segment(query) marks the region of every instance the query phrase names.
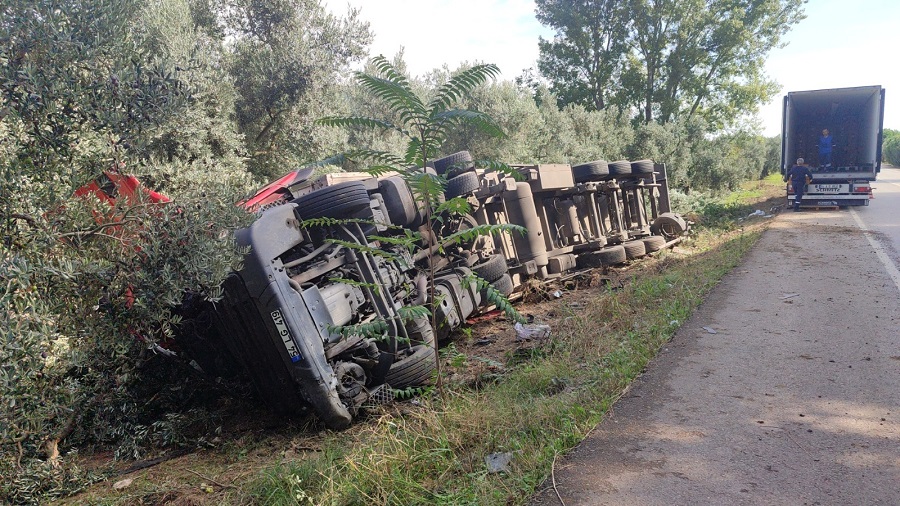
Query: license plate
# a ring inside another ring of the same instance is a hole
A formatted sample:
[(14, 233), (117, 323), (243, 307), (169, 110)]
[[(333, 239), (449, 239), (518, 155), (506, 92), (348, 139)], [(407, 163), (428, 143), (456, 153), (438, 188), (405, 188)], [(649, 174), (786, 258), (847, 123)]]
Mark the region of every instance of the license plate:
[(271, 316), (273, 320), (285, 347), (292, 362), (297, 362), (302, 359), (302, 356), (294, 343), (288, 327), (285, 323), (284, 318), (280, 310), (271, 311)]
[(845, 193), (849, 192), (849, 185), (835, 184), (812, 184), (809, 189), (809, 193), (815, 193), (832, 194)]

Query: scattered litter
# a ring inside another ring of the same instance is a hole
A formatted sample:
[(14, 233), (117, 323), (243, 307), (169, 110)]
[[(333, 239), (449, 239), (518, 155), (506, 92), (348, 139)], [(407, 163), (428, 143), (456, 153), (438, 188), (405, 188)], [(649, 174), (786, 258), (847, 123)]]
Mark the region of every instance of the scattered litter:
[(494, 474), (494, 473), (507, 472), (513, 455), (511, 452), (503, 452), (501, 453), (494, 453), (485, 457), (485, 462), (488, 468), (488, 472)]
[(559, 290), (557, 290), (551, 294), (555, 298), (561, 298), (562, 296), (562, 292)]
[(772, 216), (773, 215), (763, 212), (765, 211), (759, 210), (755, 210), (755, 211), (751, 213), (745, 218), (743, 219), (746, 219), (754, 217), (758, 217), (771, 218)]
[(782, 300), (791, 298), (801, 295), (798, 293), (790, 293), (783, 295), (781, 298)]
[(475, 347), (476, 346), (484, 346), (495, 343), (495, 339), (487, 338), (483, 338), (474, 342)]
[(678, 325), (679, 323), (679, 321), (677, 320), (672, 320), (668, 323), (671, 325)]
[(705, 326), (701, 328), (707, 332), (707, 333), (712, 334), (717, 334), (717, 331), (711, 327), (707, 326)]
[(131, 485), (134, 479), (132, 478), (127, 478), (122, 480), (121, 480), (113, 484), (113, 489), (116, 490), (121, 490)]
[(545, 324), (526, 324), (516, 323), (514, 327), (516, 332), (516, 341), (523, 341), (545, 339), (550, 336), (551, 329), (549, 325)]

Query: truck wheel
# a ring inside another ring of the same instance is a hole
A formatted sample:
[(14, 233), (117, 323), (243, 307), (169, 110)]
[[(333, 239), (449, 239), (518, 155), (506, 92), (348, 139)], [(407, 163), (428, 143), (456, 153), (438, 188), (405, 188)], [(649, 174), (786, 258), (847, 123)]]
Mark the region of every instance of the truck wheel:
[(450, 179), (447, 184), (444, 194), (447, 199), (463, 196), (467, 195), (479, 189), (480, 185), (478, 180), (478, 176), (473, 172), (466, 172)]
[(373, 218), (370, 206), (370, 199), (364, 184), (358, 181), (350, 181), (323, 188), (293, 200), (297, 207), (297, 214), (303, 219), (328, 218), (343, 219), (354, 218), (369, 219)]
[(665, 237), (658, 236), (649, 236), (641, 239), (645, 246), (647, 253), (656, 252), (663, 248), (666, 243)]
[(507, 297), (513, 293), (515, 286), (510, 275), (507, 273), (490, 283), (494, 288), (503, 295)]
[(642, 257), (646, 255), (646, 250), (645, 246), (643, 242), (639, 240), (633, 240), (627, 242), (622, 245), (626, 254), (627, 259), (634, 259)]
[(446, 175), (451, 178), (465, 172), (474, 169), (474, 159), (468, 151), (461, 151), (442, 158), (435, 160), (433, 166), (438, 175)]
[(472, 266), (472, 271), (481, 278), (489, 282), (492, 282), (497, 280), (507, 273), (508, 269), (505, 256), (501, 254), (494, 254), (482, 262)]
[(673, 213), (661, 213), (650, 227), (652, 234), (661, 235), (670, 240), (679, 236), (687, 231), (687, 224), (683, 218), (677, 214)]
[(632, 168), (631, 163), (627, 160), (622, 160), (609, 163), (608, 166), (610, 176), (616, 177), (629, 176), (632, 172)]
[(418, 222), (420, 218), (417, 206), (412, 193), (409, 187), (402, 177), (398, 176), (392, 176), (379, 182), (379, 191), (381, 192), (391, 224), (402, 227), (406, 227), (414, 229), (418, 227)]
[(577, 165), (572, 167), (573, 178), (576, 183), (579, 183), (604, 180), (609, 178), (609, 170), (608, 163), (602, 159)]
[(627, 259), (627, 254), (623, 245), (616, 245), (614, 246), (609, 246), (602, 248), (595, 253), (598, 261), (603, 265), (612, 265), (624, 263)]
[(645, 160), (640, 160), (631, 162), (631, 174), (636, 175), (641, 175), (652, 174), (654, 171), (654, 161), (647, 159), (643, 159)]
[(409, 338), (412, 345), (416, 345), (421, 344), (426, 346), (433, 347), (435, 338), (435, 333), (429, 318), (425, 317), (421, 317), (408, 322), (405, 327)]
[(434, 347), (426, 345), (417, 345), (398, 351), (398, 355), (385, 378), (385, 383), (396, 389), (426, 385), (431, 383), (433, 374), (437, 367)]

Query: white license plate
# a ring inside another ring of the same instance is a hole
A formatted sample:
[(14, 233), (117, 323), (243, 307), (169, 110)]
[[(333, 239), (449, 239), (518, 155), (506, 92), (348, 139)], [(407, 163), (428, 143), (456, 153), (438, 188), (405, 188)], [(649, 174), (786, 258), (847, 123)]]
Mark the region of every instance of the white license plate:
[(834, 194), (845, 193), (849, 193), (849, 185), (845, 184), (811, 184), (809, 188), (809, 193)]

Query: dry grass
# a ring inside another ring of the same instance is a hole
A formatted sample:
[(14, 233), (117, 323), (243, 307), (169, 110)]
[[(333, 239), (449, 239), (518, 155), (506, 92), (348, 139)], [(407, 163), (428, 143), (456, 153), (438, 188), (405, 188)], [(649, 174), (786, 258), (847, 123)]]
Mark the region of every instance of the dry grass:
[[(496, 353), (462, 343), (444, 365), (453, 378), (442, 397), (432, 396), (390, 405), (342, 433), (307, 432), (302, 428), (259, 437), (167, 463), (138, 475), (134, 485), (122, 492), (109, 494), (109, 483), (75, 499), (76, 503), (188, 504), (521, 504), (549, 477), (554, 457), (574, 447), (592, 428), (721, 277), (740, 261), (765, 226), (765, 221), (733, 221), (710, 230), (700, 229), (679, 248), (605, 274), (606, 283), (527, 305), (524, 310), (554, 328), (551, 339), (541, 343), (503, 342), (500, 329), (508, 324), (500, 321), (477, 325), (463, 341), (475, 341), (487, 335), (497, 338)], [(494, 453), (508, 453), (512, 456), (507, 472), (490, 473), (484, 459)], [(778, 192), (766, 186), (763, 194), (746, 197), (757, 202)], [(735, 216), (743, 215), (745, 209), (737, 208)]]

